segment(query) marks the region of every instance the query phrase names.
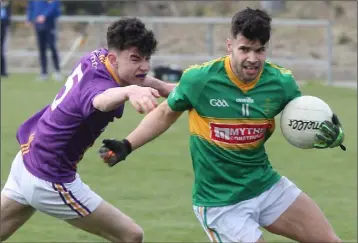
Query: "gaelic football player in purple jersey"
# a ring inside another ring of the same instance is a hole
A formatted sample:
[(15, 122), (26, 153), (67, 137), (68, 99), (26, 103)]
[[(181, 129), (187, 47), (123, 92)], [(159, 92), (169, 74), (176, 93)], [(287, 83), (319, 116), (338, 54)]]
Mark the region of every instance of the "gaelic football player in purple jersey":
[(17, 139), (20, 145), (20, 150), (13, 161), (10, 173), (1, 194), (1, 241), (6, 240), (28, 220), (37, 210), (65, 221), (74, 226), (113, 242), (143, 242), (143, 231), (134, 221), (119, 210), (105, 201), (81, 181), (76, 169), (84, 154), (100, 135), (109, 123), (123, 115), (124, 103), (128, 100), (139, 113), (148, 113), (157, 106), (157, 98), (161, 96), (166, 97), (175, 86), (146, 75), (150, 67), (149, 61), (152, 54), (156, 51), (157, 41), (152, 31), (147, 30), (144, 24), (138, 18), (124, 18), (111, 24), (107, 32), (107, 41), (108, 49), (103, 48), (95, 50), (81, 58), (68, 78), (64, 86), (55, 97), (53, 101), (22, 124), (17, 131)]

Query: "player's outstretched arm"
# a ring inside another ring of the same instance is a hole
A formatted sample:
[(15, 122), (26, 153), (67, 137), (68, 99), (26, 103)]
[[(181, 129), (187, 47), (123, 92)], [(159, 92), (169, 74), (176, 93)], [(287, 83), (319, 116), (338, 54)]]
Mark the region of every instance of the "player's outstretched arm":
[(149, 87), (142, 87), (135, 85), (129, 85), (131, 86), (112, 88), (108, 89), (102, 93), (96, 96), (93, 100), (93, 106), (97, 109), (103, 112), (108, 112), (112, 111), (116, 109), (123, 104), (124, 104), (128, 99), (131, 103), (139, 113), (147, 113), (157, 107), (157, 102), (156, 98), (159, 98), (160, 96), (157, 90)]
[(177, 84), (173, 83), (170, 83), (162, 81), (149, 75), (147, 75), (143, 83), (143, 86), (150, 87), (156, 89), (162, 97), (168, 97), (169, 93), (175, 88)]
[(102, 159), (110, 166), (112, 166), (125, 159), (133, 150), (137, 149), (150, 141), (154, 139), (166, 131), (180, 116), (183, 112), (177, 112), (172, 110), (168, 105), (167, 101), (164, 101), (154, 110), (144, 117), (144, 118), (134, 131), (127, 136), (126, 139), (120, 140), (111, 139), (107, 139), (103, 140), (103, 144), (99, 151)]
[(166, 131), (180, 116), (184, 112), (177, 112), (172, 110), (168, 105), (167, 101), (162, 102), (156, 109), (147, 115), (145, 117), (133, 132), (129, 134), (126, 138), (130, 143), (133, 150), (138, 148), (142, 146), (152, 140)]

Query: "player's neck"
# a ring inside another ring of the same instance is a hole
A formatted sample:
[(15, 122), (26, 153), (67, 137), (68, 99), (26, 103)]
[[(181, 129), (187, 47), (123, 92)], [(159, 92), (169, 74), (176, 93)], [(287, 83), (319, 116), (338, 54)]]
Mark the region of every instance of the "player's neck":
[(107, 57), (105, 61), (105, 66), (107, 70), (110, 74), (115, 80), (118, 83), (122, 83), (119, 77), (115, 71), (113, 70), (115, 70), (113, 66), (108, 59)]

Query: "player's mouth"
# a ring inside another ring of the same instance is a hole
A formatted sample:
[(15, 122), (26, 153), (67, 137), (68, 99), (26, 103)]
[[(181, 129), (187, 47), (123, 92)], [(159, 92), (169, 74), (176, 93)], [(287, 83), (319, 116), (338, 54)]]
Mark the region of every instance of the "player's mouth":
[(253, 75), (257, 74), (259, 70), (259, 66), (255, 66), (243, 65), (243, 68), (247, 74), (252, 75)]
[(146, 77), (147, 73), (143, 73), (145, 74), (138, 74), (134, 77), (141, 79), (144, 79)]

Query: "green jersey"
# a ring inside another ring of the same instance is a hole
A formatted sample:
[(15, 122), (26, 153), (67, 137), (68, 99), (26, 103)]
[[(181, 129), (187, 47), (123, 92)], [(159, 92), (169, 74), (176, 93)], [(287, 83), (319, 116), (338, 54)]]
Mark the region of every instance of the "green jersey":
[(257, 79), (250, 83), (246, 84), (239, 80), (231, 69), (229, 55), (200, 65), (195, 65), (185, 70), (177, 87), (172, 91), (167, 100), (171, 109), (175, 111), (189, 110), (190, 149), (195, 179), (193, 186), (193, 204), (199, 206), (222, 206), (232, 204), (255, 197), (267, 190), (282, 177), (272, 168), (265, 150), (264, 144), (274, 132), (275, 126), (274, 117), (279, 114), (288, 102), (301, 94), (295, 80), (290, 71), (269, 62), (265, 62), (264, 66)]

